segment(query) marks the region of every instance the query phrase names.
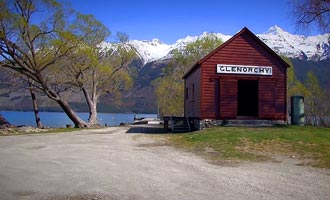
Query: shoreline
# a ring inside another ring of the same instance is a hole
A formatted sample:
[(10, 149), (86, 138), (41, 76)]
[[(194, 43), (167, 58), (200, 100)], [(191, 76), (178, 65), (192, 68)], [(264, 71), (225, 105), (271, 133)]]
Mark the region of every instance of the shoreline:
[[(116, 113), (98, 113), (98, 123), (102, 126), (110, 127), (111, 126), (119, 126), (121, 123), (126, 124), (134, 122), (134, 116), (142, 117), (147, 118), (157, 118), (157, 114), (138, 114)], [(39, 112), (39, 113), (43, 126), (53, 128), (64, 128), (68, 125), (74, 126), (74, 125), (64, 112)], [(0, 111), (0, 114), (12, 124), (16, 126), (31, 126), (35, 128), (36, 124), (34, 116), (34, 112), (8, 111)], [(88, 120), (89, 113), (77, 113), (79, 117), (86, 121)]]
[(128, 133), (142, 133), (140, 134), (147, 133), (151, 133), (156, 134), (167, 133), (164, 129), (162, 124), (124, 124), (126, 125), (112, 126), (93, 127), (87, 128), (52, 128), (48, 127), (44, 128), (39, 128), (28, 126), (12, 127), (14, 126), (4, 128), (0, 128), (0, 136), (9, 136), (26, 135), (37, 134), (41, 135), (46, 134), (54, 134), (58, 133), (60, 134), (64, 133), (83, 132), (93, 132), (98, 133), (110, 131), (115, 131), (120, 130), (127, 129)]

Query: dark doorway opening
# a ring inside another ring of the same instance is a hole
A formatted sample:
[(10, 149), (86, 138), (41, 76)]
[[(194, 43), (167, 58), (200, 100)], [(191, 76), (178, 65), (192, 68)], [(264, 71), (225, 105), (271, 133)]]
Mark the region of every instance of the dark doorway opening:
[(245, 116), (258, 117), (258, 80), (238, 80), (238, 84), (237, 105), (237, 115), (240, 116)]

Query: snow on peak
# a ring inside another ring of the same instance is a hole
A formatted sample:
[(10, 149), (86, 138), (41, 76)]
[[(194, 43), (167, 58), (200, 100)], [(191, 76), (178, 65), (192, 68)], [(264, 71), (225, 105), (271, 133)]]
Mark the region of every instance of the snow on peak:
[(153, 38), (155, 39), (152, 39), (151, 44), (155, 46), (160, 45), (163, 43), (157, 38)]
[(276, 25), (275, 25), (271, 27), (263, 34), (279, 35), (284, 34), (282, 33), (287, 33), (287, 32), (283, 30), (283, 29)]
[(133, 40), (128, 42), (133, 46), (134, 46), (137, 51), (138, 54), (145, 64), (146, 63), (153, 61), (158, 60), (167, 55), (172, 49), (172, 47), (173, 46), (162, 43), (159, 39), (154, 39), (150, 41), (143, 40), (145, 41)]
[(196, 36), (188, 36), (184, 38), (177, 40), (175, 44), (173, 44), (174, 48), (181, 48), (188, 44), (189, 43), (194, 42), (199, 39), (212, 35), (219, 38), (224, 42), (231, 38), (233, 36), (227, 35), (226, 35), (219, 33), (212, 33), (204, 32), (200, 35)]

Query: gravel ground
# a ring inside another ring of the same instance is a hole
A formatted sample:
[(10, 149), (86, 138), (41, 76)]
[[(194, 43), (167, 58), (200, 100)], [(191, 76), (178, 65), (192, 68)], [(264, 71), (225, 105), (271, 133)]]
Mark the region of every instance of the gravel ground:
[(235, 166), (209, 164), (205, 160), (190, 153), (181, 151), (172, 147), (150, 134), (137, 134), (137, 128), (130, 132), (126, 126), (117, 128), (108, 128), (96, 131), (88, 130), (69, 133), (29, 135), (0, 137), (0, 199), (24, 199), (33, 200), (43, 199), (47, 200), (54, 199), (62, 200), (107, 199), (114, 200), (137, 199), (164, 200), (178, 199), (183, 200), (234, 199), (330, 199), (330, 170), (296, 165), (297, 161), (292, 159), (284, 159), (280, 162), (244, 163)]

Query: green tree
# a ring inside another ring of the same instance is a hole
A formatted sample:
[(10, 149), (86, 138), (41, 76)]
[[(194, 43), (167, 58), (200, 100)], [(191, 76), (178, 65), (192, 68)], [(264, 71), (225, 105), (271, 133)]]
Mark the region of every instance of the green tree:
[(161, 115), (174, 115), (179, 116), (183, 115), (184, 109), (184, 83), (182, 79), (183, 76), (194, 64), (220, 45), (222, 44), (222, 40), (213, 34), (210, 34), (205, 37), (202, 37), (193, 42), (189, 43), (181, 49), (177, 49), (173, 51), (173, 60), (163, 72), (164, 76), (160, 78), (155, 81), (155, 91), (157, 102), (160, 108)]
[(286, 61), (290, 66), (287, 70), (287, 90), (288, 102), (290, 101), (290, 97), (292, 96), (299, 95), (305, 96), (307, 91), (305, 85), (300, 81), (296, 78), (294, 67), (290, 59), (285, 57), (282, 57), (282, 59)]
[(300, 95), (304, 97), (305, 101), (305, 106), (306, 124), (314, 125), (315, 126), (319, 125), (326, 126), (330, 126), (330, 121), (328, 117), (330, 114), (330, 101), (329, 103), (330, 95), (330, 91), (325, 88), (321, 87), (318, 79), (312, 71), (308, 72), (305, 82), (303, 83), (296, 78), (293, 65), (289, 58), (282, 57), (290, 66), (287, 72), (287, 83), (288, 99), (289, 111), (290, 109), (290, 96)]
[[(43, 126), (39, 115), (36, 95), (36, 91), (31, 86), (33, 81), (22, 76), (18, 73), (12, 70), (10, 70), (6, 68), (2, 68), (1, 70), (0, 79), (0, 83), (4, 84), (7, 86), (7, 90), (12, 91), (16, 91), (23, 92), (27, 89), (30, 93), (33, 108), (35, 116), (36, 124), (37, 128), (43, 128)], [(0, 62), (0, 66), (4, 63)]]
[(97, 119), (97, 105), (99, 98), (103, 95), (109, 95), (117, 100), (121, 95), (121, 94), (129, 89), (132, 85), (132, 80), (128, 68), (129, 65), (136, 54), (134, 49), (122, 43), (118, 44), (113, 44), (113, 49), (102, 49), (99, 42), (92, 44), (85, 44), (79, 48), (77, 48), (68, 60), (70, 63), (67, 68), (68, 72), (63, 78), (64, 82), (82, 91), (89, 109), (89, 113), (88, 126), (94, 126), (98, 124)]
[[(30, 79), (26, 79), (26, 77), (12, 70), (10, 70), (6, 68), (2, 68), (1, 70), (0, 83), (4, 84), (6, 85), (8, 90), (11, 91), (16, 91), (23, 92), (26, 90), (28, 90), (30, 94), (32, 102), (33, 109), (36, 123), (37, 128), (43, 128), (43, 127), (39, 113), (38, 108), (38, 104), (36, 96), (36, 92), (32, 86), (34, 81)], [(2, 65), (1, 61), (0, 65)]]
[(7, 0), (0, 0), (0, 56), (3, 61), (1, 66), (15, 71), (27, 79), (31, 80), (31, 87), (43, 93), (58, 104), (73, 122), (76, 127), (85, 127), (89, 125), (80, 118), (73, 110), (62, 93), (71, 89), (70, 84), (63, 84), (63, 74), (67, 66), (63, 59), (69, 54), (82, 47), (84, 43), (99, 33), (97, 30), (101, 27), (96, 23), (92, 30), (87, 25), (89, 20), (96, 21), (90, 16), (85, 16), (73, 11), (68, 7), (54, 0), (17, 0), (13, 1)]
[(157, 100), (157, 102), (160, 108), (160, 113), (163, 115), (172, 115), (179, 116), (183, 114), (183, 110), (184, 104), (183, 100), (184, 88), (182, 83), (175, 80), (170, 76), (165, 76), (164, 78), (160, 78), (156, 83), (156, 88), (155, 93)]
[(318, 79), (312, 71), (311, 71), (307, 73), (307, 76), (305, 84), (305, 85), (307, 89), (307, 94), (305, 100), (305, 112), (308, 117), (307, 119), (307, 123), (308, 123), (315, 126), (320, 125), (325, 126), (329, 126), (329, 120), (328, 118), (330, 114), (329, 93), (320, 87)]

